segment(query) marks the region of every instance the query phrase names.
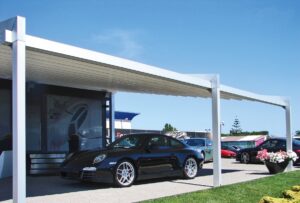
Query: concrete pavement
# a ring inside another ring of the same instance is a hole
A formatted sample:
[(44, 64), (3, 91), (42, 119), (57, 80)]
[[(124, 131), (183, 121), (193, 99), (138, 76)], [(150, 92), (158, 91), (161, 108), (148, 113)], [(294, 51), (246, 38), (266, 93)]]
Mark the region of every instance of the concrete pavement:
[[(120, 202), (124, 203), (129, 202), (135, 202), (162, 197), (212, 188), (213, 186), (212, 163), (206, 163), (195, 179), (190, 180), (186, 180), (178, 178), (171, 178), (139, 182), (128, 188), (116, 188), (110, 185), (107, 185), (95, 183), (82, 183), (70, 180), (65, 180), (55, 176), (41, 177), (27, 177), (27, 203), (34, 203), (92, 203), (96, 202), (115, 203)], [(242, 164), (238, 163), (233, 159), (222, 159), (222, 184), (224, 185), (247, 181), (268, 176), (270, 176), (265, 166), (261, 164)], [(0, 202), (4, 203), (11, 202), (12, 191), (11, 178), (8, 179), (0, 180)]]

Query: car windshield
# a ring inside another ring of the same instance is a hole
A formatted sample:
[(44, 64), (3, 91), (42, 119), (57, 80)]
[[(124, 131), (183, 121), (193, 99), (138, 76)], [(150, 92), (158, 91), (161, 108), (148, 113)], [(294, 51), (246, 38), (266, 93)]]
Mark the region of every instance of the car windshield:
[(115, 142), (110, 145), (110, 148), (135, 148), (140, 146), (142, 138), (142, 136), (136, 135), (132, 135), (130, 136), (125, 136), (121, 138)]
[(205, 146), (205, 140), (203, 139), (189, 139), (184, 142), (190, 146)]

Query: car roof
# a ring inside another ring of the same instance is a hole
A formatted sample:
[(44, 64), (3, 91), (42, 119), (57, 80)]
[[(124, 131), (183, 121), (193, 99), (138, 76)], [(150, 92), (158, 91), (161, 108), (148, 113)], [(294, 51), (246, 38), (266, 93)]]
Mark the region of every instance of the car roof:
[[(280, 137), (273, 137), (267, 140), (277, 140), (286, 141), (286, 138)], [(300, 141), (294, 138), (292, 139), (293, 143), (293, 144), (300, 145)]]
[[(131, 136), (135, 135), (144, 136), (150, 136), (151, 135), (152, 136), (153, 135), (166, 136), (168, 135), (156, 133), (129, 133), (131, 134), (126, 134), (123, 136)], [(172, 136), (167, 136), (169, 137), (170, 137)]]

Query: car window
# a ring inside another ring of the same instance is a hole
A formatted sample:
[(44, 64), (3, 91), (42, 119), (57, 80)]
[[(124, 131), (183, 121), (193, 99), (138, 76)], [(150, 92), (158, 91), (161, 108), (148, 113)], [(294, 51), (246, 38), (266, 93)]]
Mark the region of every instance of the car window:
[(270, 144), (270, 141), (266, 141), (259, 146), (262, 148), (269, 148)]
[(276, 140), (269, 140), (265, 142), (260, 146), (263, 148), (274, 148), (277, 144), (278, 146), (278, 142), (280, 141)]
[(187, 144), (190, 146), (205, 146), (205, 140), (203, 139), (187, 139), (186, 141), (186, 145)]
[(169, 146), (167, 137), (161, 136), (155, 136), (151, 137), (148, 143), (148, 146), (163, 147)]
[(179, 141), (174, 139), (170, 139), (170, 146), (173, 148), (179, 148), (185, 146)]
[(279, 142), (278, 140), (277, 147), (280, 148), (286, 148), (286, 141), (284, 140), (280, 140)]
[(128, 136), (126, 137), (121, 138), (113, 145), (111, 146), (114, 148), (134, 148), (140, 146), (141, 140), (141, 136)]
[(227, 150), (230, 148), (227, 146), (223, 146), (220, 148)]

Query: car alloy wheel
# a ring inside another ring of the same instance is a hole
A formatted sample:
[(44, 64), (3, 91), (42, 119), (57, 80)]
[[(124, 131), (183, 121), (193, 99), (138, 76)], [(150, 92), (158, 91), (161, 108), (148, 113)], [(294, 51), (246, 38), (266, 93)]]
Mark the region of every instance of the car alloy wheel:
[(191, 179), (195, 177), (197, 175), (198, 169), (197, 161), (193, 158), (191, 158), (193, 157), (189, 158), (185, 161), (184, 168), (184, 177), (187, 178)]
[(117, 166), (115, 172), (115, 180), (117, 185), (122, 187), (126, 187), (132, 185), (135, 179), (136, 173), (135, 174), (135, 169), (132, 163), (131, 163), (127, 161), (121, 161)]
[(250, 157), (249, 153), (245, 152), (244, 151), (241, 155), (241, 163), (243, 163), (248, 164), (250, 161)]

